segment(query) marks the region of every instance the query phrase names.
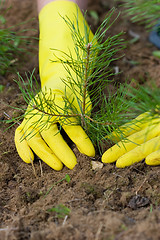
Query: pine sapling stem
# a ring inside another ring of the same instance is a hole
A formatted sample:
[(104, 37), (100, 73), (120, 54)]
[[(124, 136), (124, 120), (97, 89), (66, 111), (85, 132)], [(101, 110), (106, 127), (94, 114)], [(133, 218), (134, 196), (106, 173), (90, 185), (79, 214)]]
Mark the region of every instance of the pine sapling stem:
[[(87, 47), (86, 45), (87, 49), (87, 54), (86, 58), (85, 71), (84, 79), (83, 90), (83, 102), (82, 111), (83, 115), (85, 115), (86, 99), (87, 91), (88, 75), (89, 62), (90, 58), (90, 51), (92, 44), (90, 43), (88, 43)], [(83, 118), (82, 120), (82, 126), (86, 125), (85, 124), (85, 122)]]

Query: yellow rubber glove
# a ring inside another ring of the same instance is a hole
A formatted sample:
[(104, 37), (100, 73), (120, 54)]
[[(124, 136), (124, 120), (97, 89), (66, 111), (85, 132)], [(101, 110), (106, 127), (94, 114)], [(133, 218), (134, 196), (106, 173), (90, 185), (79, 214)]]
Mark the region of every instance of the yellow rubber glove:
[(149, 112), (147, 112), (140, 115), (135, 119), (129, 123), (122, 125), (119, 130), (119, 133), (113, 132), (109, 137), (110, 139), (118, 141), (121, 135), (125, 136), (124, 140), (120, 141), (105, 152), (102, 157), (102, 162), (107, 163), (112, 163), (116, 161), (116, 166), (119, 168), (123, 168), (131, 165), (135, 163), (140, 161), (145, 158), (146, 164), (151, 165), (160, 165), (160, 116), (155, 116), (154, 118), (150, 117)]
[[(84, 20), (83, 15), (78, 7), (75, 3), (68, 1), (54, 1), (43, 7), (39, 15), (40, 36), (39, 45), (39, 67), (42, 91), (50, 98), (50, 93), (52, 93), (53, 98), (49, 100), (53, 102), (59, 108), (60, 112), (65, 115), (65, 103), (64, 98), (69, 99), (74, 109), (81, 110), (76, 100), (78, 93), (80, 98), (79, 88), (77, 88), (75, 83), (76, 97), (73, 92), (63, 80), (63, 79), (67, 80), (67, 72), (61, 62), (51, 62), (57, 60), (52, 49), (57, 49), (56, 56), (61, 58), (65, 55), (62, 52), (69, 54), (71, 51), (73, 59), (76, 58), (75, 47), (71, 34), (71, 31), (63, 19), (67, 16), (76, 26), (77, 22), (82, 36), (86, 37), (85, 35)], [(61, 123), (63, 119), (62, 127), (70, 138), (76, 145), (81, 153), (91, 156), (95, 156), (95, 151), (93, 145), (81, 126), (77, 125), (77, 119), (73, 117), (68, 119), (53, 116), (50, 120), (46, 128), (42, 131), (40, 131), (43, 122), (47, 116), (33, 107), (34, 103), (31, 103), (28, 107), (27, 111), (28, 113), (20, 126), (16, 129), (15, 136), (15, 144), (20, 157), (27, 163), (31, 163), (34, 159), (33, 151), (37, 155), (47, 164), (52, 168), (56, 170), (61, 170), (64, 164), (71, 169), (76, 165), (77, 161), (74, 154), (58, 131), (57, 122)], [(43, 101), (43, 93), (41, 96), (41, 103), (44, 107), (45, 112), (49, 112), (49, 109)], [(89, 95), (87, 102), (88, 107), (87, 111), (91, 112), (91, 105)], [(78, 76), (71, 70), (70, 70), (76, 81), (79, 81)], [(90, 31), (89, 42), (93, 40), (93, 35)], [(59, 112), (55, 110), (55, 114), (59, 114)], [(39, 95), (36, 98), (38, 99)]]

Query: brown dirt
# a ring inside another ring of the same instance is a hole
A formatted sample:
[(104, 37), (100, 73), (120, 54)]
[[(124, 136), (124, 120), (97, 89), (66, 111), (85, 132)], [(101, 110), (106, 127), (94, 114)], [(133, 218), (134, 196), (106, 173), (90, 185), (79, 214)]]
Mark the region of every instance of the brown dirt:
[[(45, 240), (57, 240), (61, 239), (65, 240), (93, 240), (160, 240), (160, 167), (152, 167), (146, 166), (144, 162), (139, 163), (125, 169), (117, 169), (114, 164), (104, 165), (102, 169), (92, 171), (91, 164), (91, 159), (79, 153), (76, 148), (73, 149), (79, 162), (73, 170), (68, 170), (65, 166), (61, 172), (55, 172), (41, 161), (43, 172), (41, 172), (40, 163), (37, 159), (34, 165), (37, 177), (36, 178), (31, 165), (25, 164), (19, 157), (16, 151), (14, 143), (14, 136), (15, 126), (4, 132), (8, 125), (3, 123), (0, 127), (0, 146), (1, 150), (0, 165), (0, 240)], [(128, 32), (131, 30), (140, 35), (139, 41), (133, 44), (129, 44), (125, 51), (125, 55), (121, 60), (114, 63), (123, 72), (119, 77), (119, 82), (134, 78), (141, 83), (153, 80), (160, 86), (160, 72), (159, 70), (160, 60), (152, 56), (152, 51), (157, 49), (148, 42), (148, 35), (143, 26), (131, 23), (122, 13), (112, 28), (112, 34), (116, 33), (122, 30), (126, 32), (125, 37), (128, 41), (132, 39)], [(23, 1), (17, 0), (7, 1), (8, 6), (12, 5), (12, 7), (6, 14), (8, 26), (28, 20), (34, 17), (34, 19), (26, 23), (28, 29), (36, 28), (37, 32), (31, 31), (27, 31), (28, 36), (34, 37), (38, 37), (38, 21), (36, 7), (32, 0)], [(19, 90), (13, 79), (18, 77), (15, 73), (8, 72), (5, 77), (0, 76), (1, 84), (5, 85), (5, 90), (1, 95), (1, 119), (4, 119), (4, 111), (12, 116), (17, 113), (7, 105), (17, 106), (24, 103)], [(25, 54), (19, 57), (19, 66), (18, 71), (24, 76), (24, 71), (32, 71), (35, 66), (37, 76), (38, 74), (38, 40), (31, 40), (32, 44), (29, 48), (32, 55)], [(101, 21), (106, 13), (113, 5), (113, 1), (103, 0), (91, 0), (89, 6), (89, 10), (97, 10)], [(71, 210), (69, 216), (65, 218), (59, 218), (55, 212), (48, 212), (47, 210), (60, 204), (63, 204)], [(43, 196), (51, 186), (64, 178), (67, 173), (71, 179), (69, 183), (63, 181), (55, 185), (46, 197)], [(93, 19), (88, 16), (88, 22), (92, 23), (93, 31), (97, 28), (98, 24), (93, 23)], [(16, 26), (17, 31), (23, 29), (24, 25)]]

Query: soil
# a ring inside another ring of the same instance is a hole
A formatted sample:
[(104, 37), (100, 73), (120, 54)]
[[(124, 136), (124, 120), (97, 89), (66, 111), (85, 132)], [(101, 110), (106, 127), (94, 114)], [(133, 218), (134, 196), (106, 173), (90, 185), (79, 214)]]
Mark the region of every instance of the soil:
[[(66, 240), (132, 240), (160, 240), (160, 166), (155, 167), (147, 166), (144, 161), (133, 165), (124, 169), (117, 169), (114, 164), (108, 164), (99, 169), (93, 170), (91, 166), (91, 158), (85, 156), (79, 153), (75, 146), (73, 149), (77, 157), (78, 163), (74, 169), (69, 171), (65, 166), (61, 172), (56, 172), (38, 159), (34, 163), (34, 167), (23, 162), (18, 155), (14, 143), (14, 133), (17, 126), (12, 127), (6, 131), (3, 131), (9, 126), (3, 122), (0, 127), (0, 149), (1, 147), (0, 163), (0, 240)], [(152, 50), (158, 50), (148, 40), (148, 34), (143, 25), (133, 24), (125, 15), (122, 8), (118, 7), (120, 3), (107, 0), (90, 0), (88, 10), (94, 10), (98, 13), (99, 21), (97, 22), (88, 14), (87, 18), (94, 32), (108, 11), (114, 6), (123, 11), (110, 31), (111, 35), (121, 31), (125, 32), (124, 38), (129, 42), (125, 50), (125, 54), (120, 60), (115, 62), (113, 65), (123, 72), (118, 77), (118, 82), (134, 79), (142, 84), (154, 80), (158, 88), (160, 85), (160, 60), (152, 55)], [(15, 0), (9, 0), (5, 3), (11, 7), (5, 14), (7, 21), (6, 26), (16, 25), (15, 30), (29, 29), (24, 34), (30, 37), (31, 40), (26, 47), (26, 51), (18, 57), (18, 64), (17, 69), (24, 78), (26, 71), (31, 73), (35, 67), (35, 75), (38, 77), (38, 40), (34, 39), (38, 36), (38, 21), (36, 5), (35, 1), (29, 0), (25, 1)], [(1, 94), (1, 121), (6, 117), (4, 112), (11, 116), (17, 115), (17, 111), (9, 107), (10, 105), (15, 106), (21, 105), (26, 106), (17, 85), (12, 79), (17, 79), (17, 74), (12, 71), (8, 71), (5, 76), (0, 76), (0, 82), (6, 87)], [(70, 213), (63, 214), (59, 214), (55, 211), (47, 211), (54, 207), (63, 209), (64, 206), (70, 209)], [(132, 31), (139, 35), (139, 40), (133, 43)], [(67, 173), (70, 177), (70, 181), (63, 180)], [(99, 156), (93, 160), (100, 161)], [(25, 21), (25, 24), (18, 24)], [(53, 188), (46, 194), (51, 187)]]

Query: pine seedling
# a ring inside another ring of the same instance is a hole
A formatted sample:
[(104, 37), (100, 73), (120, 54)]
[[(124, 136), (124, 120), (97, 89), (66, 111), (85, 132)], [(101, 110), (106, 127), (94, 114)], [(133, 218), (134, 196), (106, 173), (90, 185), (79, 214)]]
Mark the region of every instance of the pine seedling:
[[(125, 11), (130, 17), (131, 15), (131, 21), (134, 22), (138, 22), (144, 24), (144, 25), (149, 31), (152, 30), (152, 32), (149, 38), (150, 38), (150, 41), (156, 45), (159, 49), (160, 29), (160, 0), (153, 0), (149, 1), (141, 0), (134, 1), (124, 0), (124, 4), (123, 5), (125, 9)], [(152, 54), (156, 57), (160, 58), (160, 51), (156, 51), (158, 50), (152, 52)]]
[[(150, 109), (147, 101), (145, 107), (139, 107), (139, 111), (137, 111), (137, 106), (143, 105), (143, 99), (149, 94), (144, 89), (142, 98), (139, 98), (138, 92), (132, 92), (126, 84), (119, 86), (113, 95), (108, 89), (108, 98), (104, 93), (104, 91), (112, 81), (114, 74), (110, 66), (113, 61), (118, 59), (117, 53), (124, 48), (125, 44), (122, 38), (122, 32), (113, 36), (108, 35), (108, 30), (114, 22), (110, 22), (114, 9), (107, 16), (96, 32), (92, 41), (89, 43), (89, 30), (84, 21), (85, 37), (81, 35), (78, 27), (78, 23), (71, 22), (67, 16), (63, 19), (72, 32), (72, 36), (75, 46), (76, 57), (73, 57), (72, 53), (66, 54), (65, 52), (61, 52), (61, 57), (60, 59), (56, 53), (60, 51), (57, 49), (52, 49), (53, 53), (57, 58), (57, 60), (53, 62), (60, 62), (64, 67), (66, 71), (66, 78), (61, 80), (65, 83), (66, 89), (63, 100), (64, 104), (63, 107), (55, 103), (56, 96), (51, 89), (45, 89), (39, 91), (33, 84), (33, 79), (36, 80), (33, 73), (27, 78), (28, 82), (26, 83), (20, 75), (19, 76), (18, 85), (26, 102), (29, 106), (23, 115), (11, 120), (13, 124), (21, 119), (25, 118), (27, 123), (31, 120), (32, 126), (33, 131), (26, 134), (26, 132), (22, 139), (34, 136), (38, 132), (34, 130), (38, 126), (39, 133), (45, 129), (49, 128), (51, 124), (60, 122), (60, 131), (62, 126), (68, 124), (80, 124), (87, 133), (91, 140), (99, 149), (101, 152), (101, 141), (110, 141), (109, 137), (106, 138), (106, 135), (110, 135), (114, 130), (115, 135), (120, 135), (122, 139), (125, 137), (121, 131), (120, 126), (135, 118), (139, 114)], [(74, 98), (69, 99), (67, 95), (67, 87), (74, 96)], [(75, 100), (79, 108), (75, 108), (73, 104)], [(76, 118), (76, 122), (72, 122), (72, 117)], [(36, 117), (36, 121), (32, 121), (35, 115)], [(92, 111), (90, 110), (92, 101)], [(76, 73), (76, 79), (73, 73)], [(90, 95), (91, 102), (89, 99)]]
[(131, 16), (131, 20), (134, 22), (138, 22), (137, 21), (142, 23), (148, 28), (150, 28), (154, 26), (158, 23), (159, 23), (160, 13), (160, 0), (152, 0), (148, 1), (144, 0), (123, 0), (124, 4), (122, 5), (125, 7), (127, 15)]
[[(30, 106), (22, 117), (25, 117), (29, 122), (35, 115), (39, 116), (38, 120), (32, 123), (32, 128), (36, 129), (37, 125), (40, 132), (47, 128), (53, 123), (60, 122), (61, 127), (65, 124), (78, 124), (82, 126), (89, 136), (95, 145), (107, 134), (118, 127), (120, 124), (124, 123), (124, 115), (127, 110), (128, 112), (128, 104), (123, 104), (123, 92), (117, 90), (116, 94), (110, 95), (108, 99), (103, 92), (106, 87), (112, 81), (114, 74), (110, 66), (112, 62), (118, 59), (117, 53), (124, 48), (125, 44), (122, 38), (123, 32), (113, 36), (107, 35), (108, 31), (114, 22), (110, 22), (114, 12), (113, 9), (106, 17), (102, 24), (98, 28), (91, 42), (89, 41), (90, 27), (89, 30), (84, 21), (85, 37), (81, 35), (77, 20), (77, 16), (74, 16), (76, 20), (74, 24), (67, 16), (63, 19), (72, 33), (72, 36), (75, 47), (75, 53), (76, 57), (73, 57), (71, 51), (67, 54), (61, 51), (61, 58), (59, 58), (57, 53), (61, 50), (56, 49), (52, 49), (54, 56), (58, 59), (53, 62), (62, 63), (66, 71), (66, 78), (61, 80), (65, 83), (66, 89), (65, 95), (63, 99), (64, 103), (63, 107), (58, 106), (54, 101), (56, 97), (52, 90), (44, 89), (38, 92), (34, 98), (35, 91), (32, 81), (33, 74), (28, 78), (29, 88), (24, 85), (24, 81), (20, 75), (19, 78), (18, 84), (23, 96), (25, 100)], [(68, 98), (67, 93), (67, 89), (68, 87), (75, 97), (71, 99)], [(24, 137), (32, 137), (36, 132), (34, 130)], [(73, 102), (76, 101), (79, 108), (73, 107)], [(77, 123), (70, 121), (73, 117), (77, 119)], [(92, 113), (91, 110), (91, 102), (92, 104)]]

